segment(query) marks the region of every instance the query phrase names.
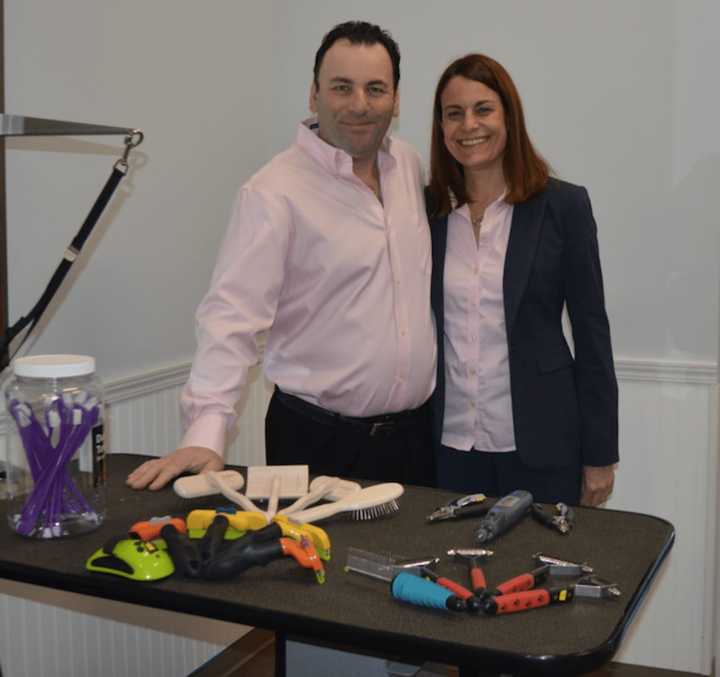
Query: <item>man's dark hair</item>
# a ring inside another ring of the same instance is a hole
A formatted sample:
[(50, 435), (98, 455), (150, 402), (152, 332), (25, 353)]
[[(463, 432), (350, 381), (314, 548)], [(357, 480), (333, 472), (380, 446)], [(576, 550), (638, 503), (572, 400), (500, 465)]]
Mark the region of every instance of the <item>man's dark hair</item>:
[(337, 25), (325, 35), (315, 56), (314, 70), (314, 83), (318, 86), (318, 77), (321, 64), (325, 54), (336, 41), (344, 39), (355, 45), (359, 44), (370, 45), (381, 44), (387, 51), (392, 63), (394, 86), (397, 90), (400, 78), (400, 54), (398, 45), (389, 33), (377, 25), (362, 21), (349, 21)]

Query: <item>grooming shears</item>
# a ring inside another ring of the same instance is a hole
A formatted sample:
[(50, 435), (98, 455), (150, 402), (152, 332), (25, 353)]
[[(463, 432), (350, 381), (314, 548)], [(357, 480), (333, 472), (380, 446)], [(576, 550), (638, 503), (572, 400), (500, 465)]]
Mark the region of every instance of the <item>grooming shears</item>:
[(485, 494), (479, 493), (467, 495), (451, 501), (445, 505), (437, 508), (429, 515), (425, 518), (427, 522), (433, 522), (466, 517), (483, 515), (489, 510), (491, 506), (487, 504)]

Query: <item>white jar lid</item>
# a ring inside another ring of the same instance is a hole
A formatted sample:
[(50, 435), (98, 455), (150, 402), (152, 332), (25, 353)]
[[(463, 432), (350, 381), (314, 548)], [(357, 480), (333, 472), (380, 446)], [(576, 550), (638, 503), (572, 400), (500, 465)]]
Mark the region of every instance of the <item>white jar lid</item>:
[(18, 358), (14, 362), (14, 373), (18, 376), (40, 378), (58, 378), (87, 375), (95, 372), (95, 358), (90, 356), (76, 355), (41, 355)]

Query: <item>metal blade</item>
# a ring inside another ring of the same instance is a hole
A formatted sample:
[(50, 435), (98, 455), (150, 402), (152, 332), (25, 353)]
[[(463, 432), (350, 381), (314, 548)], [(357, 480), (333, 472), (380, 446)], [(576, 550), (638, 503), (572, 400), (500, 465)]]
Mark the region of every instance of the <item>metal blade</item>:
[(136, 130), (130, 128), (46, 119), (10, 114), (0, 114), (0, 136), (48, 136), (71, 135), (132, 135)]
[(351, 547), (349, 547), (345, 570), (366, 575), (375, 578), (386, 581), (391, 581), (397, 573), (393, 564), (392, 558)]
[(408, 558), (397, 558), (389, 553), (374, 553), (349, 546), (345, 570), (366, 575), (381, 580), (390, 581), (399, 573), (404, 572), (420, 575), (423, 568), (433, 568), (439, 561), (440, 557)]

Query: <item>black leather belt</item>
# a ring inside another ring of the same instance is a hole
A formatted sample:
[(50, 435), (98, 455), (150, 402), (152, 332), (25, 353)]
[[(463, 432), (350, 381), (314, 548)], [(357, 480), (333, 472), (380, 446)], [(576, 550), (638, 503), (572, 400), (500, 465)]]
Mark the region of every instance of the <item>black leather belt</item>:
[(364, 417), (357, 417), (347, 416), (330, 411), (282, 391), (276, 385), (275, 390), (275, 398), (287, 408), (308, 418), (318, 423), (331, 426), (346, 425), (366, 429), (368, 436), (390, 435), (401, 427), (415, 424), (422, 419), (422, 413), (428, 404), (424, 404), (419, 408), (395, 413)]

